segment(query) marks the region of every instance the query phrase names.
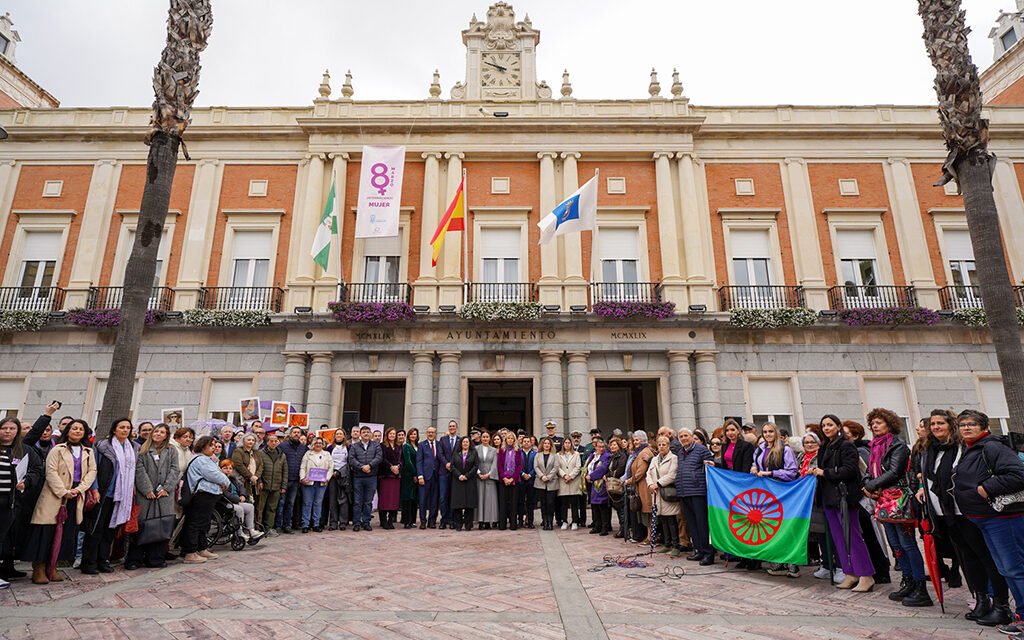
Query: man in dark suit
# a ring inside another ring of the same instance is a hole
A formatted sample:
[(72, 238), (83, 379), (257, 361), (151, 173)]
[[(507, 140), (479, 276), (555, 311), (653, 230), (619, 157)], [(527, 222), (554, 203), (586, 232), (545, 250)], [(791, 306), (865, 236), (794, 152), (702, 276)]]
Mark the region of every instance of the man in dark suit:
[(440, 444), (436, 439), (436, 428), (432, 426), (426, 430), (426, 439), (419, 444), (416, 455), (416, 463), (418, 488), (420, 529), (431, 528), (436, 528), (441, 471), (444, 467)]
[(444, 529), (453, 525), (450, 503), (451, 475), (451, 459), (461, 439), (457, 435), (457, 421), (451, 420), (448, 424), (447, 435), (441, 438), (439, 442), (442, 461), (439, 477), (439, 500), (441, 517), (440, 528)]
[(383, 459), (383, 451), (380, 444), (371, 439), (371, 429), (364, 425), (359, 432), (359, 442), (354, 443), (349, 450), (349, 467), (353, 478), (354, 492), (353, 531), (371, 531), (370, 521), (373, 499), (376, 492), (378, 469)]
[(221, 428), (220, 433), (222, 444), (222, 449), (220, 455), (220, 460), (231, 459), (235, 449), (237, 448), (237, 444), (234, 441), (235, 434), (234, 429), (231, 425), (226, 425)]

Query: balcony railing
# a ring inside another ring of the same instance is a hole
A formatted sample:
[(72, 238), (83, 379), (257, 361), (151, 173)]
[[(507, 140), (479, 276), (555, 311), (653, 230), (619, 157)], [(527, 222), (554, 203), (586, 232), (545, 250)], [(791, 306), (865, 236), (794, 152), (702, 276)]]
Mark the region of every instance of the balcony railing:
[(746, 309), (770, 309), (797, 308), (806, 306), (803, 286), (779, 286), (757, 285), (755, 286), (724, 286), (719, 289), (720, 307), (722, 311), (739, 308)]
[(468, 283), (465, 285), (467, 294), (467, 302), (530, 302), (535, 300), (535, 286), (531, 283)]
[[(93, 309), (107, 309), (120, 308), (123, 300), (123, 287), (91, 287), (89, 293), (88, 308)], [(167, 287), (153, 287), (149, 300), (148, 309), (152, 310), (167, 311), (172, 310), (174, 295), (174, 290)]]
[(273, 287), (207, 287), (200, 290), (198, 308), (224, 310), (262, 310), (280, 313), (284, 292), (283, 288)]
[(939, 290), (941, 305), (943, 309), (951, 310), (977, 308), (982, 308), (983, 305), (979, 287), (975, 285), (962, 285), (960, 286), (953, 285), (944, 287)]
[(409, 303), (411, 299), (411, 289), (407, 283), (344, 283), (339, 285), (340, 293), (340, 300), (348, 302), (404, 302)]
[(64, 288), (54, 287), (0, 287), (0, 310), (23, 310), (54, 311), (63, 308), (65, 292)]
[(830, 305), (833, 310), (856, 308), (917, 307), (916, 295), (913, 286), (869, 285), (841, 285), (832, 287), (828, 290)]
[(645, 282), (635, 283), (594, 283), (590, 284), (591, 304), (603, 302), (658, 302), (661, 298), (661, 285), (657, 283)]

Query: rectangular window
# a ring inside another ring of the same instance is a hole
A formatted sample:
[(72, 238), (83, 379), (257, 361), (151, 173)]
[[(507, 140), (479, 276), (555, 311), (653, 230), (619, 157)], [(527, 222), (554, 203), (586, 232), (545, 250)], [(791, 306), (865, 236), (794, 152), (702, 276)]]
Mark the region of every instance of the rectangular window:
[(846, 288), (846, 298), (864, 299), (878, 298), (878, 265), (873, 230), (838, 230), (836, 234), (843, 283)]
[(729, 235), (734, 279), (737, 286), (744, 287), (771, 286), (771, 255), (769, 229), (730, 229)]
[(915, 430), (911, 429), (909, 405), (907, 399), (905, 380), (901, 378), (889, 379), (867, 378), (864, 382), (866, 404), (865, 413), (874, 408), (884, 408), (892, 410), (900, 417), (904, 424), (904, 435), (908, 442), (915, 439)]
[(6, 55), (9, 47), (10, 41), (9, 39), (2, 35), (0, 35), (0, 54)]
[(966, 229), (943, 229), (944, 252), (950, 268), (950, 273), (957, 298), (964, 300), (980, 300), (980, 291), (977, 286), (976, 269), (973, 251), (969, 233)]
[(641, 300), (647, 293), (637, 284), (640, 280), (640, 253), (639, 228), (609, 228), (605, 227), (598, 230), (598, 238), (601, 273), (599, 297), (604, 300), (622, 301)]
[(1011, 29), (1001, 36), (1000, 39), (1005, 50), (1009, 50), (1018, 40), (1015, 29), (1011, 28)]
[[(158, 250), (158, 255), (153, 286), (156, 288), (163, 286), (164, 278), (164, 269), (170, 249), (169, 245), (170, 241), (168, 234), (168, 228), (164, 228)], [(136, 229), (132, 229), (127, 232), (126, 243), (124, 249), (124, 258), (123, 262), (126, 266), (135, 242), (136, 233)], [(123, 273), (118, 275), (119, 279), (123, 282)]]
[(252, 396), (252, 379), (217, 379), (211, 381), (210, 395), (208, 405), (209, 418), (223, 420), (241, 427), (240, 399)]
[(368, 284), (391, 284), (398, 283), (401, 278), (400, 270), (401, 240), (401, 235), (391, 237), (379, 238), (368, 238), (364, 240), (364, 282)]
[(749, 393), (752, 417), (755, 424), (760, 427), (767, 422), (772, 422), (777, 425), (780, 430), (785, 430), (792, 435), (796, 435), (793, 430), (794, 419), (792, 389), (790, 379), (749, 379)]
[(18, 417), (22, 411), (24, 379), (0, 379), (0, 419), (8, 417)]
[(235, 230), (233, 234), (233, 245), (232, 249), (233, 263), (232, 287), (267, 287), (269, 282), (269, 276), (270, 258), (273, 252), (272, 245), (273, 231), (261, 231)]
[(52, 293), (50, 289), (55, 285), (56, 264), (61, 250), (62, 232), (56, 232), (26, 231), (19, 281), (19, 290), (18, 297), (27, 303), (33, 300), (50, 299)]
[(990, 430), (997, 434), (1000, 428), (1004, 436), (1009, 434), (1009, 414), (1008, 407), (1005, 397), (1001, 379), (981, 379), (980, 385), (982, 409), (990, 419)]
[[(93, 398), (93, 415), (91, 424), (95, 430), (98, 422), (108, 384), (108, 379), (99, 377), (96, 381), (95, 392)], [(128, 418), (132, 420), (136, 400), (138, 397), (139, 378), (136, 378), (133, 388), (133, 394), (129, 407)]]
[(480, 230), (480, 254), (481, 258), (480, 282), (482, 286), (477, 287), (476, 298), (481, 301), (518, 301), (524, 297), (524, 293), (517, 284), (521, 281), (520, 268), (521, 238), (522, 229), (518, 227), (489, 227)]

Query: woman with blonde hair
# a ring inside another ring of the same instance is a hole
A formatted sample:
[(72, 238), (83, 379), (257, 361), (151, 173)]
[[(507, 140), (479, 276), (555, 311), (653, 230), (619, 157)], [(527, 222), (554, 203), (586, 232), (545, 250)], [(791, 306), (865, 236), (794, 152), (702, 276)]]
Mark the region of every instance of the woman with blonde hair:
[(153, 569), (166, 566), (164, 555), (167, 541), (171, 538), (175, 517), (175, 492), (180, 475), (177, 453), (171, 448), (169, 427), (164, 423), (158, 423), (149, 433), (139, 450), (135, 471), (136, 504), (141, 508), (138, 517), (140, 532), (134, 536), (124, 564), (125, 569), (134, 569), (144, 565)]
[(558, 454), (558, 474), (559, 478), (558, 491), (558, 518), (561, 522), (561, 530), (569, 529), (569, 518), (572, 517), (571, 530), (577, 530), (579, 524), (576, 520), (576, 501), (582, 499), (579, 477), (582, 465), (580, 455), (575, 449), (571, 438), (565, 438), (562, 443), (562, 447)]
[[(761, 477), (765, 477), (784, 482), (795, 481), (799, 476), (799, 466), (794, 452), (780, 432), (775, 423), (767, 422), (762, 426), (761, 435), (761, 442), (756, 449), (751, 473)], [(798, 565), (792, 564), (774, 564), (768, 571), (769, 575), (782, 576), (786, 575), (796, 579), (800, 574)]]

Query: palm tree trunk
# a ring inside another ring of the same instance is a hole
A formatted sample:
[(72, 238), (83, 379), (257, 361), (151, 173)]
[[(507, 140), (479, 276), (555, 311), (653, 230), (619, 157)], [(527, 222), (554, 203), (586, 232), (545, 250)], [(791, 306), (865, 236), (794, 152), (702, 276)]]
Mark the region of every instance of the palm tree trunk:
[(149, 301), (152, 293), (159, 247), (166, 218), (182, 135), (189, 122), (192, 105), (197, 95), (200, 70), (199, 54), (205, 49), (212, 27), (211, 0), (170, 0), (167, 24), (167, 42), (154, 73), (153, 84), (155, 93), (154, 112), (145, 142), (150, 146), (147, 164), (147, 178), (143, 193), (135, 240), (125, 271), (121, 313), (108, 381), (97, 425), (93, 425), (99, 438), (106, 434), (114, 420), (129, 415)]
[(938, 99), (938, 110), (948, 154), (938, 186), (955, 179), (962, 193), (981, 292), (1009, 410), (1010, 430), (1024, 435), (1024, 356), (1017, 317), (1016, 300), (1008, 271), (993, 193), (991, 168), (994, 158), (988, 151), (988, 122), (981, 117), (982, 99), (977, 69), (971, 60), (967, 37), (969, 32), (960, 0), (918, 0), (919, 12), (924, 24), (924, 41), (936, 73), (935, 86)]

